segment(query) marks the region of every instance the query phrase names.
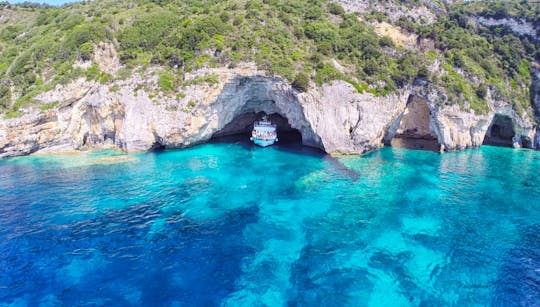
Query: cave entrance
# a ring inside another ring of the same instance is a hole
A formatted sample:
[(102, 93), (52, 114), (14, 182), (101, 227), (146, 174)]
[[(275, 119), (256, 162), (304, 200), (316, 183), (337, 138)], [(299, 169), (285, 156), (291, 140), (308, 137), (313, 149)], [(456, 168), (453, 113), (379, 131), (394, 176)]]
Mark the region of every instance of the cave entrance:
[(505, 115), (497, 114), (493, 117), (492, 122), (487, 131), (484, 139), (483, 144), (490, 145), (508, 147), (512, 147), (514, 138), (516, 134), (514, 128), (513, 122), (511, 117)]
[(249, 139), (250, 138), (254, 123), (266, 115), (271, 122), (277, 124), (277, 132), (279, 141), (275, 145), (302, 145), (302, 134), (296, 129), (292, 128), (287, 118), (277, 113), (268, 114), (265, 112), (248, 112), (240, 114), (219, 131), (213, 135), (211, 141), (216, 142), (230, 142), (251, 143)]
[(430, 126), (431, 119), (429, 106), (426, 100), (418, 96), (412, 95), (407, 102), (407, 106), (403, 114), (393, 137), (389, 142), (392, 147), (427, 150), (436, 151), (438, 152), (440, 147), (438, 141), (437, 136), (432, 130)]
[(237, 76), (224, 86), (218, 98), (206, 112), (211, 112), (211, 122), (204, 125), (199, 121), (193, 121), (194, 127), (187, 127), (188, 131), (192, 130), (201, 135), (205, 135), (204, 140), (236, 142), (243, 144), (251, 145), (250, 137), (254, 122), (266, 115), (277, 125), (278, 141), (274, 146), (281, 147), (293, 144), (303, 146), (314, 147), (324, 150), (321, 138), (315, 133), (305, 115), (303, 107), (298, 98), (298, 94), (287, 82), (280, 79), (256, 75), (258, 76)]

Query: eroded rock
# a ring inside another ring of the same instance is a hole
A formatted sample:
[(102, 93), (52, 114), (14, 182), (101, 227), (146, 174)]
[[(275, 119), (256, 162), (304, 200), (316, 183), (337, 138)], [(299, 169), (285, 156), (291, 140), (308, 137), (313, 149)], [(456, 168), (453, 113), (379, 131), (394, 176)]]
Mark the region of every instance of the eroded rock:
[(100, 70), (106, 73), (111, 75), (116, 74), (120, 67), (119, 57), (115, 48), (113, 44), (109, 43), (101, 42), (94, 48), (94, 61), (98, 66)]
[[(512, 145), (530, 147), (539, 145), (535, 123), (525, 115), (516, 114), (509, 103), (489, 100), (491, 111), (487, 114), (476, 114), (471, 111), (465, 111), (456, 104), (448, 104), (443, 89), (432, 88), (428, 83), (402, 89), (384, 97), (378, 97), (369, 93), (358, 93), (354, 87), (342, 80), (319, 86), (312, 85), (306, 93), (299, 93), (284, 79), (261, 72), (252, 64), (243, 64), (235, 68), (202, 69), (186, 76), (186, 80), (197, 80), (212, 73), (218, 83), (195, 82), (181, 89), (182, 95), (167, 95), (159, 92), (156, 74), (148, 73), (144, 77), (136, 73), (127, 80), (105, 85), (81, 79), (65, 86), (60, 86), (36, 97), (43, 103), (57, 102), (56, 107), (46, 112), (32, 111), (20, 118), (0, 121), (0, 157), (24, 155), (40, 151), (110, 147), (130, 151), (142, 151), (157, 148), (181, 148), (205, 142), (215, 136), (241, 131), (261, 113), (273, 114), (282, 121), (280, 126), (299, 132), (304, 145), (316, 147), (333, 154), (360, 154), (380, 147), (396, 137), (436, 140), (441, 152), (481, 146), (496, 116), (506, 116), (512, 123)], [(537, 94), (534, 100), (538, 110), (540, 99)], [(540, 88), (537, 70), (535, 86)], [(117, 91), (109, 90), (114, 85)], [(488, 136), (494, 135), (491, 129)]]

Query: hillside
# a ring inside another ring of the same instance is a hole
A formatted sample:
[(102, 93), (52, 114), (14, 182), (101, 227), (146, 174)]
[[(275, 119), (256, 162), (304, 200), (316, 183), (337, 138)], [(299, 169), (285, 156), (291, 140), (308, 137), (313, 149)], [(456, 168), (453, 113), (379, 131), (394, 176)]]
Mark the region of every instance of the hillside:
[[(0, 109), (10, 117), (20, 116), (21, 109), (31, 106), (36, 95), (82, 76), (105, 84), (128, 76), (134, 70), (144, 70), (152, 66), (161, 67), (160, 84), (165, 91), (181, 86), (184, 73), (203, 67), (233, 66), (241, 62), (255, 61), (259, 68), (284, 77), (301, 89), (307, 86), (305, 75), (319, 84), (340, 78), (354, 85), (359, 92), (368, 91), (381, 97), (410, 84), (419, 76), (448, 91), (448, 104), (457, 103), (478, 113), (487, 113), (486, 95), (490, 92), (499, 99), (509, 101), (521, 112), (530, 112), (530, 69), (532, 60), (539, 57), (537, 36), (518, 35), (505, 25), (487, 27), (478, 22), (478, 17), (513, 18), (538, 23), (538, 7), (524, 1), (512, 3), (498, 2), (487, 4), (482, 2), (445, 4), (437, 1), (341, 1), (347, 11), (339, 4), (326, 1), (283, 1), (275, 0), (253, 1), (100, 1), (68, 5), (60, 8), (34, 5), (17, 5), (1, 4), (0, 31)], [(121, 69), (111, 72), (102, 71), (93, 60), (96, 46), (100, 42), (111, 42), (119, 53)], [(407, 45), (390, 33), (377, 31), (382, 26), (390, 26), (414, 39)], [(412, 12), (408, 16), (394, 12)]]

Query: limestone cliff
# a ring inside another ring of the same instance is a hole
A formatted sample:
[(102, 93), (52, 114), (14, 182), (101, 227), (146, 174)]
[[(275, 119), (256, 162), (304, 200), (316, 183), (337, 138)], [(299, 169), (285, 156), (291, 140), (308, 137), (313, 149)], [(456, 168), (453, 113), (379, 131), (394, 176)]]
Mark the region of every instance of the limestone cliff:
[(143, 79), (139, 74), (117, 84), (121, 88), (113, 93), (108, 86), (80, 80), (63, 87), (59, 87), (38, 97), (45, 104), (58, 101), (58, 108), (42, 113), (32, 111), (21, 118), (0, 121), (0, 157), (23, 155), (43, 150), (76, 149), (103, 147), (114, 147), (128, 151), (147, 150), (157, 147), (178, 148), (194, 145), (208, 140), (242, 115), (259, 113), (278, 114), (287, 119), (289, 126), (301, 133), (303, 143), (333, 153), (362, 153), (382, 145), (382, 139), (388, 126), (403, 111), (408, 93), (403, 93), (382, 98), (377, 98), (370, 94), (358, 94), (353, 87), (343, 81), (312, 88), (308, 93), (299, 93), (281, 78), (268, 76), (251, 65), (245, 65), (232, 69), (211, 69), (201, 70), (187, 76), (187, 80), (210, 74), (217, 75), (220, 81), (215, 85), (197, 84), (185, 87), (183, 98), (172, 98), (165, 95), (154, 97), (146, 90), (140, 88), (139, 84), (145, 84), (148, 89), (155, 87), (155, 78)]
[[(441, 151), (458, 150), (480, 146), (487, 137), (498, 142), (509, 141), (509, 145), (535, 148), (538, 144), (535, 125), (527, 117), (519, 116), (508, 103), (490, 100), (491, 110), (489, 114), (479, 115), (463, 110), (457, 105), (447, 105), (444, 89), (431, 88), (428, 83), (420, 83), (384, 97), (378, 97), (368, 93), (360, 93), (351, 85), (341, 80), (319, 86), (312, 85), (306, 93), (299, 93), (285, 80), (258, 70), (253, 64), (242, 64), (235, 68), (222, 68), (202, 69), (186, 75), (187, 86), (182, 89), (182, 95), (169, 95), (159, 92), (156, 77), (151, 73), (144, 76), (136, 73), (126, 80), (105, 85), (80, 79), (67, 85), (58, 87), (37, 97), (43, 104), (58, 103), (54, 109), (46, 111), (31, 109), (21, 118), (0, 120), (0, 157), (24, 155), (47, 150), (98, 148), (108, 147), (129, 151), (147, 150), (159, 147), (181, 148), (207, 141), (215, 135), (237, 132), (248, 128), (257, 113), (277, 114), (286, 119), (288, 127), (299, 132), (305, 145), (316, 147), (333, 154), (359, 154), (378, 148), (395, 137), (415, 139), (435, 139)], [(188, 82), (209, 75), (217, 76), (218, 83)], [(538, 93), (538, 71), (535, 71), (535, 85)], [(540, 105), (538, 95), (535, 99), (536, 105)]]
[[(532, 71), (532, 93), (534, 109), (535, 109), (536, 122), (540, 124), (540, 65), (535, 65)], [(540, 126), (537, 125), (536, 130), (536, 135), (534, 139), (534, 144), (532, 145), (536, 148), (540, 148)]]

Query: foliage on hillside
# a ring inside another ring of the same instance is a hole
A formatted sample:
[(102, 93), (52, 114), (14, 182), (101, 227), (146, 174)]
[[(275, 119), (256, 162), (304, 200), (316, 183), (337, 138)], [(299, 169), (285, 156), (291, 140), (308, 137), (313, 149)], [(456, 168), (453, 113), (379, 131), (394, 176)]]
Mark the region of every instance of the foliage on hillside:
[(445, 16), (441, 16), (434, 25), (426, 26), (421, 26), (410, 20), (403, 19), (397, 22), (402, 27), (417, 34), (421, 37), (433, 40), (436, 50), (441, 53), (444, 63), (443, 67), (446, 72), (436, 82), (447, 88), (451, 100), (466, 101), (470, 103), (470, 107), (479, 112), (487, 111), (485, 100), (487, 88), (491, 90), (494, 98), (511, 102), (518, 111), (524, 113), (530, 106), (530, 97), (529, 90), (531, 85), (530, 66), (533, 60), (539, 61), (540, 55), (540, 42), (529, 36), (519, 36), (513, 33), (509, 27), (499, 26), (490, 28), (482, 26), (475, 22), (475, 18), (482, 16), (500, 19), (507, 18), (514, 18), (538, 22), (540, 18), (540, 6), (534, 5), (526, 1), (497, 1), (491, 2), (472, 1), (463, 3), (456, 3), (447, 8), (448, 12)]
[[(242, 61), (254, 61), (263, 69), (281, 76), (296, 84), (299, 89), (306, 90), (309, 79), (319, 84), (336, 79), (346, 80), (360, 92), (369, 91), (377, 95), (385, 95), (400, 87), (411, 84), (417, 76), (431, 79), (433, 83), (449, 88), (450, 101), (467, 102), (478, 112), (485, 112), (487, 87), (502, 98), (512, 101), (518, 96), (519, 106), (528, 103), (529, 62), (540, 48), (528, 38), (519, 38), (505, 30), (488, 29), (471, 25), (469, 13), (491, 15), (492, 7), (487, 4), (456, 4), (448, 8), (448, 16), (442, 16), (434, 26), (421, 26), (406, 18), (397, 22), (400, 26), (435, 41), (436, 50), (410, 50), (394, 45), (388, 37), (378, 37), (370, 26), (352, 14), (348, 14), (337, 4), (322, 0), (254, 0), (248, 1), (184, 0), (142, 0), (122, 1), (100, 0), (68, 5), (60, 8), (35, 5), (12, 6), (0, 3), (8, 20), (0, 24), (0, 111), (9, 111), (14, 117), (20, 108), (31, 103), (36, 94), (81, 76), (104, 83), (126, 78), (125, 74), (130, 68), (157, 65), (168, 68), (159, 77), (159, 86), (166, 91), (170, 91), (181, 82), (183, 73), (205, 66), (233, 66)], [(105, 75), (94, 65), (87, 69), (79, 68), (73, 63), (92, 60), (94, 46), (100, 41), (109, 41), (115, 44), (125, 68), (116, 76)], [(441, 76), (432, 75), (427, 67), (437, 58), (443, 62), (445, 73)], [(536, 16), (532, 8), (526, 11), (526, 19)], [(513, 8), (507, 14), (520, 11)]]

